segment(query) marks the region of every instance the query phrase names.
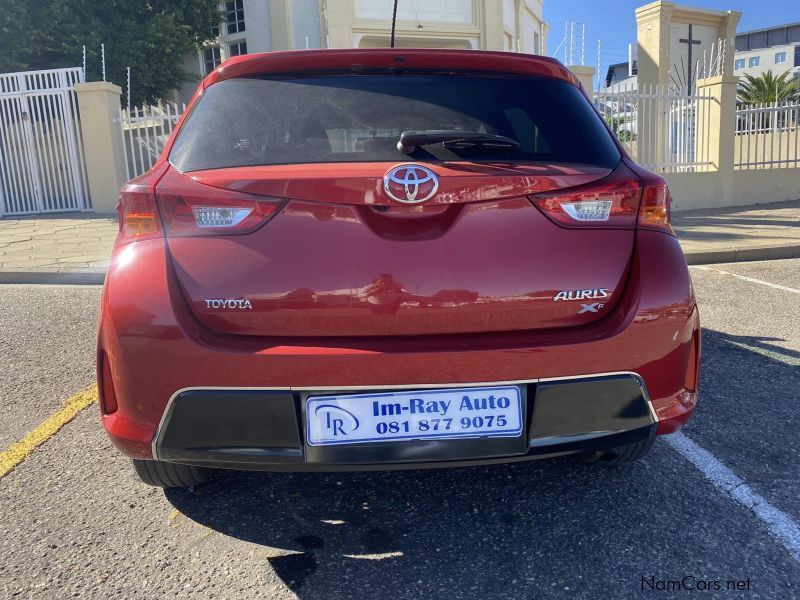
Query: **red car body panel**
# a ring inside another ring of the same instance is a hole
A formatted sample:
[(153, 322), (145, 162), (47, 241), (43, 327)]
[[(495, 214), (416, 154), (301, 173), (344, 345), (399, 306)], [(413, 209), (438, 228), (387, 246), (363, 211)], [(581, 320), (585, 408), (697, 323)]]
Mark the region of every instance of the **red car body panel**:
[[(373, 206), (387, 206), (386, 194), (377, 191), (387, 167), (383, 164), (358, 170), (372, 173), (357, 180), (368, 182), (376, 203), (359, 205), (322, 201), (291, 200), (265, 226), (245, 236), (170, 237), (168, 245), (178, 279), (196, 317), (213, 332), (244, 335), (281, 336), (368, 336), (476, 333), (581, 326), (602, 317), (602, 312), (577, 314), (574, 303), (552, 301), (559, 291), (573, 289), (576, 281), (586, 281), (585, 287), (608, 290), (604, 303), (610, 308), (621, 294), (634, 241), (634, 230), (623, 229), (574, 230), (556, 226), (523, 195), (528, 176), (520, 173), (512, 184), (510, 176), (473, 175), (458, 187), (466, 192), (451, 204), (432, 203), (415, 207), (397, 206), (378, 212)], [(222, 312), (207, 304), (207, 298), (249, 298), (253, 310)], [(319, 198), (337, 199), (337, 191), (353, 181), (344, 167), (342, 177), (315, 186)], [(171, 171), (159, 183), (158, 192), (170, 193), (170, 181), (186, 177)], [(530, 189), (552, 189), (552, 182), (535, 180)], [(597, 178), (601, 172), (574, 176), (581, 183)], [(447, 189), (436, 196), (457, 196)], [(450, 179), (442, 172), (440, 182)]]
[[(152, 459), (152, 443), (169, 400), (179, 390), (191, 387), (295, 388), (451, 384), (522, 381), (619, 372), (634, 372), (644, 379), (661, 434), (673, 432), (688, 420), (696, 401), (699, 361), (699, 317), (686, 264), (676, 237), (666, 232), (644, 229), (567, 229), (552, 222), (527, 197), (534, 193), (589, 184), (607, 177), (609, 170), (575, 165), (504, 166), (468, 163), (429, 164), (440, 177), (441, 191), (425, 205), (398, 207), (380, 191), (381, 177), (392, 164), (372, 163), (244, 167), (179, 174), (166, 161), (172, 141), (154, 168), (127, 187), (167, 194), (188, 184), (209, 190), (223, 189), (279, 199), (281, 208), (262, 227), (245, 235), (155, 238), (121, 244), (115, 248), (105, 286), (99, 322), (98, 363), (108, 362), (118, 409), (101, 417), (112, 440), (127, 456)], [(487, 70), (556, 77), (577, 85), (575, 77), (555, 60), (502, 53), (390, 49), (363, 51), (280, 52), (232, 59), (206, 78), (198, 92), (226, 78), (264, 72), (390, 67)], [(607, 310), (576, 315), (575, 303), (552, 302), (557, 292), (585, 287), (608, 289)], [(253, 311), (219, 313), (207, 310), (207, 298), (252, 298)], [(656, 177), (623, 158), (624, 168), (644, 185)]]
[(544, 332), (338, 340), (326, 338), (257, 338), (221, 336), (211, 333), (193, 318), (169, 265), (164, 240), (150, 240), (123, 246), (114, 250), (100, 315), (100, 350), (109, 356), (119, 410), (103, 417), (104, 425), (118, 447), (133, 457), (151, 457), (151, 443), (168, 401), (177, 390), (189, 387), (259, 387), (376, 386), (402, 383), (469, 383), (489, 381), (514, 381), (622, 371), (636, 372), (644, 379), (659, 420), (658, 433), (671, 433), (687, 421), (694, 407), (698, 369), (689, 362), (693, 347), (699, 346), (699, 317), (679, 244), (675, 238), (659, 232), (642, 231), (637, 237), (635, 257), (624, 297), (604, 320), (581, 328)]

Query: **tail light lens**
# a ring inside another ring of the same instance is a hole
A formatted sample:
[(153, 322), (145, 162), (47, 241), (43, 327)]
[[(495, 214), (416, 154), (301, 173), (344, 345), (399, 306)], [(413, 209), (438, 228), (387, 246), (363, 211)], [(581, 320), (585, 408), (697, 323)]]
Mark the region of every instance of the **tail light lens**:
[(279, 209), (282, 203), (278, 199), (210, 187), (199, 183), (171, 169), (159, 182), (157, 190), (157, 202), (167, 235), (171, 237), (186, 236), (221, 235), (247, 234), (264, 225)]
[(120, 214), (119, 237), (119, 243), (162, 237), (160, 222), (153, 192), (148, 186), (126, 184), (121, 191), (118, 209)]
[(634, 228), (641, 198), (641, 187), (632, 174), (623, 169), (619, 169), (601, 181), (575, 188), (566, 192), (554, 192), (533, 196), (532, 201), (545, 215), (558, 224), (570, 228)]
[(136, 241), (166, 235), (172, 237), (184, 236), (229, 235), (250, 233), (261, 226), (278, 211), (281, 205), (281, 200), (206, 186), (170, 169), (159, 182), (155, 194), (151, 187), (127, 184), (120, 194), (120, 242)]
[(654, 229), (673, 233), (670, 223), (670, 212), (671, 198), (666, 182), (662, 180), (646, 186), (643, 193), (642, 204), (639, 216), (639, 226), (643, 228)]
[(671, 197), (665, 180), (657, 176), (649, 177), (643, 187), (635, 174), (624, 167), (620, 167), (613, 173), (601, 181), (564, 191), (541, 194), (532, 197), (532, 201), (547, 216), (559, 225), (570, 228), (615, 228), (632, 229), (637, 226), (673, 233), (670, 224), (670, 207)]

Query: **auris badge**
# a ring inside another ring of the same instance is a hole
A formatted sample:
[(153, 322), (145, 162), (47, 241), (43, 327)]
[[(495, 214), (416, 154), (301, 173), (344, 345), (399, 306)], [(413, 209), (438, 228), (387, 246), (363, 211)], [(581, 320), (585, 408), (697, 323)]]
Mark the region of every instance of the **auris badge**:
[(430, 199), (436, 192), (438, 188), (438, 178), (436, 174), (426, 167), (415, 164), (405, 164), (394, 167), (386, 173), (383, 180), (385, 193), (395, 201), (407, 204), (415, 204)]
[[(610, 294), (606, 288), (599, 288), (597, 289), (569, 290), (559, 291), (552, 299), (553, 302), (562, 301), (596, 299), (602, 300), (609, 298)], [(577, 314), (592, 313), (597, 313), (605, 307), (605, 303), (599, 302), (594, 302), (590, 303), (581, 303)]]
[(589, 299), (607, 299), (609, 295), (607, 288), (600, 288), (598, 289), (568, 290), (559, 291), (552, 299), (554, 301), (582, 300)]

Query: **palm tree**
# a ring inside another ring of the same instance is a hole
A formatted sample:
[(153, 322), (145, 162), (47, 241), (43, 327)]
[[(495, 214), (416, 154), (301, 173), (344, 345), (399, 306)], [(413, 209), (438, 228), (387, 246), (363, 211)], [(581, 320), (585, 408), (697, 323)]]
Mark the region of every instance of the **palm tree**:
[(774, 76), (771, 69), (757, 77), (748, 74), (744, 75), (744, 79), (739, 83), (738, 94), (739, 101), (746, 104), (768, 104), (785, 102), (795, 99), (798, 95), (798, 84), (790, 78), (792, 72), (788, 71), (778, 76)]

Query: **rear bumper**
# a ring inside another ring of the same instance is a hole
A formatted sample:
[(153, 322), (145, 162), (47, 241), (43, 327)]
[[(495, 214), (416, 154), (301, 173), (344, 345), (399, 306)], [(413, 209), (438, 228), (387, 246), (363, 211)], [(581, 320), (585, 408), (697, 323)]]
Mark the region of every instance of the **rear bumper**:
[[(308, 446), (301, 433), (306, 430), (305, 400), (309, 395), (330, 394), (330, 390), (318, 391), (308, 390), (198, 389), (181, 390), (171, 398), (153, 443), (153, 457), (160, 460), (214, 467), (268, 470), (355, 470), (436, 467), (527, 459), (605, 449), (645, 439), (655, 435), (656, 417), (642, 379), (634, 374), (621, 373), (594, 377), (510, 383), (520, 388), (525, 419), (522, 435), (518, 437), (483, 437), (460, 439), (435, 439), (325, 446)], [(338, 395), (366, 390), (336, 390)]]
[[(646, 434), (673, 432), (686, 422), (695, 406), (699, 358), (699, 319), (684, 258), (675, 237), (652, 231), (640, 231), (623, 296), (608, 316), (590, 325), (562, 330), (500, 334), (424, 336), (374, 339), (300, 338), (252, 338), (248, 336), (220, 336), (207, 331), (191, 315), (171, 270), (163, 240), (138, 241), (115, 249), (104, 292), (99, 327), (98, 356), (109, 361), (118, 409), (101, 417), (114, 444), (129, 457), (144, 458), (168, 458), (167, 446), (156, 441), (166, 412), (181, 390), (248, 388), (259, 391), (290, 391), (296, 404), (302, 392), (323, 388), (341, 390), (413, 387), (469, 386), (481, 382), (525, 382), (534, 394), (530, 410), (548, 381), (622, 372), (635, 374), (642, 382), (656, 421)], [(592, 445), (615, 446), (630, 440), (629, 429), (597, 436), (589, 421), (577, 438), (533, 443), (515, 453), (477, 455), (470, 447), (457, 456), (442, 456), (430, 461), (436, 466), (459, 462), (466, 451), (467, 462), (516, 460), (592, 449)], [(285, 462), (243, 459), (244, 468), (256, 468), (255, 462), (295, 470), (303, 468), (334, 468), (341, 460), (308, 461), (301, 443), (300, 452), (288, 453)], [(379, 467), (423, 466), (390, 456)], [(219, 450), (212, 461), (196, 455), (191, 461), (220, 464)], [(295, 423), (302, 418), (299, 406), (295, 406)], [(344, 468), (354, 468), (356, 463), (348, 459)]]

